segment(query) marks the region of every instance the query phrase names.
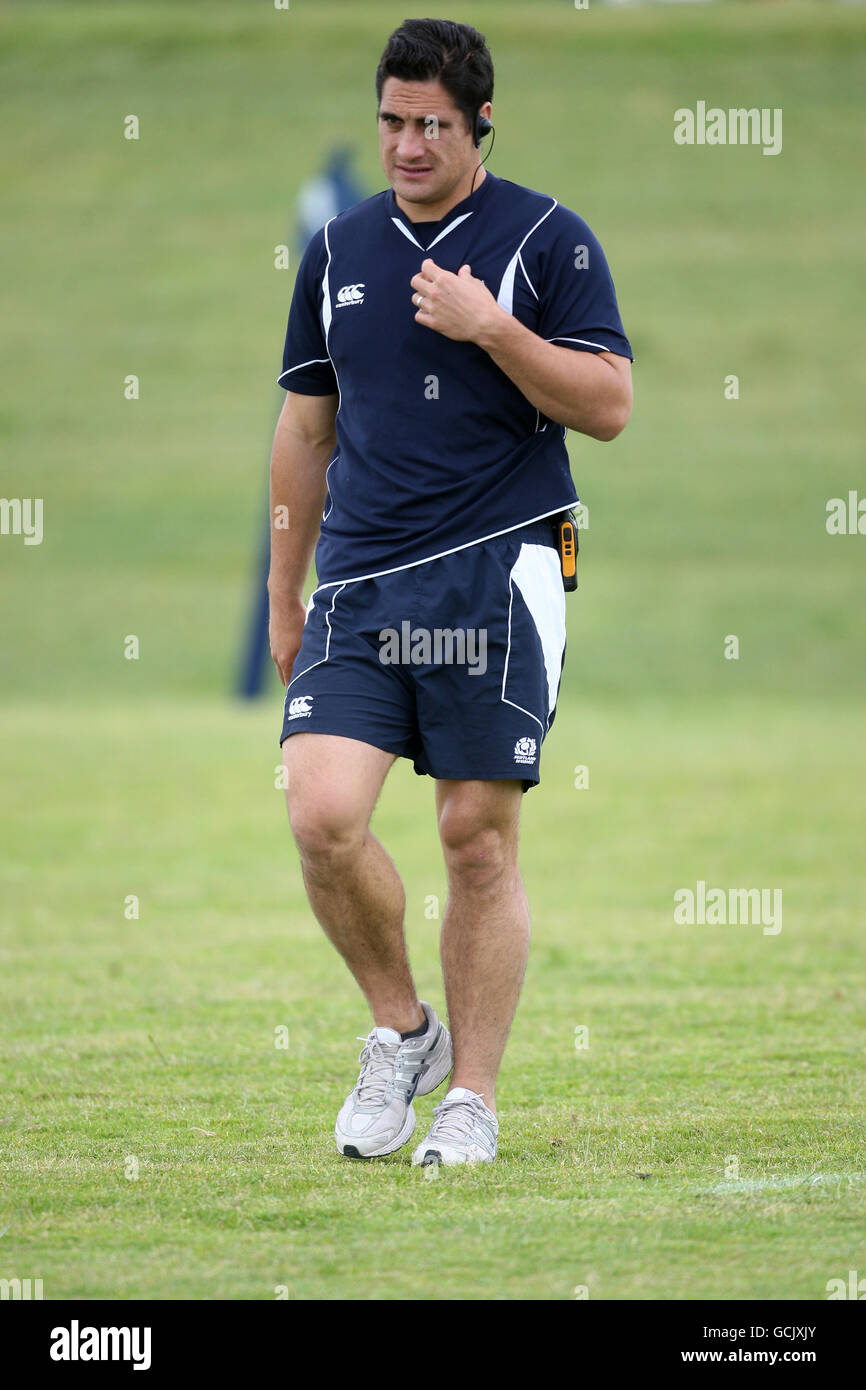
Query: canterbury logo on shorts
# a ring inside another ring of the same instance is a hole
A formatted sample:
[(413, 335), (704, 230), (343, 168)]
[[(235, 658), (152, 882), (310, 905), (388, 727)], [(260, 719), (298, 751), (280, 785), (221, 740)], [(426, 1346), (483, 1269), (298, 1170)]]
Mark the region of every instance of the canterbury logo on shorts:
[(290, 701), (288, 711), (288, 720), (311, 716), (311, 712), (312, 695), (311, 696), (295, 697)]

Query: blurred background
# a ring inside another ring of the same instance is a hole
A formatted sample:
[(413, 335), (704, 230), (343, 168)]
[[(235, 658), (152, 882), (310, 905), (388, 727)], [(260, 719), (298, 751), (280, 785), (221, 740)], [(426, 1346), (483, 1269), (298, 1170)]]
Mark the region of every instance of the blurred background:
[[(270, 437), (282, 394), (275, 385), (298, 251), (297, 198), (336, 147), (350, 146), (363, 192), (380, 189), (372, 77), (384, 37), (402, 19), (401, 5), (296, 0), (290, 9), (190, 0), (183, 4), (10, 4), (3, 15), (4, 227), (3, 493), (45, 497), (44, 545), (3, 544), (4, 696), (93, 699), (221, 695), (232, 685), (238, 642), (246, 618)], [(861, 546), (826, 535), (824, 501), (856, 486), (858, 397), (864, 370), (844, 325), (859, 312), (864, 190), (857, 173), (863, 9), (829, 4), (573, 5), (499, 2), (451, 7), (487, 33), (496, 58), (496, 144), (491, 170), (550, 192), (585, 216), (605, 245), (637, 361), (635, 418), (613, 450), (571, 437), (575, 480), (590, 509), (581, 599), (570, 608), (591, 659), (570, 664), (568, 678), (583, 695), (701, 695), (735, 679), (739, 691), (853, 694), (862, 680)], [(759, 148), (675, 146), (672, 111), (699, 101), (785, 109), (783, 154), (764, 158)], [(722, 630), (740, 633), (740, 666), (717, 662)], [(140, 636), (139, 663), (123, 660), (123, 634)], [(740, 400), (725, 400), (724, 377), (739, 375)], [(289, 269), (274, 269), (276, 245), (290, 244)], [(140, 400), (124, 399), (126, 375), (140, 377)], [(140, 139), (124, 139), (125, 115), (138, 115)]]
[[(0, 535), (3, 923), (15, 1209), (60, 1290), (175, 1295), (257, 1296), (261, 1246), (251, 1247), (227, 1285), (203, 1231), (203, 1262), (158, 1248), (109, 1272), (80, 1252), (81, 1202), (96, 1224), (124, 1145), (158, 1146), (167, 1105), (156, 1052), (186, 1067), (186, 1119), (217, 1133), (227, 1084), (250, 1098), (243, 1123), (286, 1130), (270, 1035), (284, 1017), (293, 1029), (292, 1082), (314, 1143), (328, 1144), (332, 1103), (348, 1066), (342, 1033), (321, 1094), (313, 1057), (332, 1023), (362, 1009), (352, 984), (309, 918), (276, 780), (282, 692), (270, 669), (259, 701), (236, 698), (255, 604), (283, 338), (305, 218), (315, 220), (315, 181), (338, 150), (365, 196), (385, 186), (377, 155), (374, 72), (387, 35), (412, 9), (404, 1), (292, 0), (289, 9), (231, 1), (56, 3), (6, 3), (0, 18), (0, 176), (3, 236), (0, 494), (45, 500), (42, 544)], [(754, 1049), (730, 1051), (712, 1090), (727, 1117), (736, 1112), (737, 1075), (752, 1065), (756, 1093), (803, 1046), (819, 1072), (796, 1102), (824, 1134), (823, 1106), (851, 1115), (851, 1058), (862, 1059), (862, 974), (866, 536), (827, 533), (827, 501), (866, 493), (862, 446), (865, 10), (838, 3), (573, 4), (560, 0), (445, 5), (443, 12), (486, 33), (496, 65), (494, 173), (552, 194), (586, 218), (606, 249), (635, 360), (633, 421), (613, 445), (569, 435), (574, 478), (590, 519), (581, 539), (580, 591), (569, 599), (569, 658), (540, 788), (526, 799), (523, 864), (536, 912), (536, 949), (504, 1076), (517, 1119), (553, 1101), (553, 1058), (592, 1004), (609, 1026), (590, 1089), (600, 1130), (628, 1133), (642, 1086), (692, 1113), (719, 1061), (704, 1026)], [(429, 895), (443, 895), (429, 783), (400, 766), (383, 794), (377, 822), (407, 881), (407, 920), (423, 986), (440, 998)], [(671, 893), (696, 881), (785, 887), (786, 928), (771, 948), (758, 929), (688, 935), (671, 923)], [(783, 109), (783, 150), (675, 145), (674, 111), (697, 105)], [(808, 1225), (778, 1251), (777, 1276), (793, 1296), (811, 1296)], [(54, 1132), (74, 1136), (67, 1180), (33, 1206), (36, 1158), (55, 1155)], [(511, 1269), (510, 1293), (548, 1297), (577, 1278), (566, 1265)], [(717, 1268), (741, 1296), (760, 1297), (764, 1273), (743, 1266), (718, 1230)], [(606, 1296), (657, 1296), (637, 1252), (610, 1273)], [(713, 1287), (705, 1264), (684, 1259), (668, 1295)], [(298, 1258), (302, 1292), (344, 1296), (348, 1288)], [(502, 1288), (484, 1250), (471, 1252), (467, 1290)], [(683, 1162), (712, 1172), (731, 1139), (720, 1131)], [(781, 1030), (771, 1059), (751, 1027), (762, 1016), (764, 1037)], [(183, 1167), (185, 1122), (164, 1151)], [(545, 1242), (545, 1213), (534, 1212), (531, 1239)], [(590, 791), (575, 790), (576, 766), (588, 766)], [(33, 1213), (51, 1211), (51, 1241)]]

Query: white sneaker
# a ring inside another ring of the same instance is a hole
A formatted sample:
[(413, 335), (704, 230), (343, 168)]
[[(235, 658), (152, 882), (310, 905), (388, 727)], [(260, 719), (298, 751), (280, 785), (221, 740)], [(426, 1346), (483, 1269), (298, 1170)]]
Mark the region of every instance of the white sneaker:
[(434, 1109), (434, 1121), (426, 1137), (415, 1149), (412, 1159), (413, 1165), (428, 1166), (435, 1163), (447, 1165), (480, 1162), (492, 1162), (496, 1156), (498, 1121), (496, 1115), (486, 1106), (481, 1095), (462, 1087), (450, 1089), (444, 1100)]
[(428, 1022), (427, 1033), (402, 1041), (400, 1033), (388, 1027), (375, 1027), (366, 1038), (358, 1038), (365, 1044), (359, 1058), (361, 1069), (356, 1085), (344, 1103), (337, 1117), (335, 1135), (338, 1151), (347, 1157), (366, 1158), (388, 1154), (402, 1147), (412, 1136), (417, 1121), (412, 1103), (415, 1094), (428, 1094), (442, 1084), (453, 1068), (453, 1054), (450, 1035), (428, 1002), (420, 1001)]

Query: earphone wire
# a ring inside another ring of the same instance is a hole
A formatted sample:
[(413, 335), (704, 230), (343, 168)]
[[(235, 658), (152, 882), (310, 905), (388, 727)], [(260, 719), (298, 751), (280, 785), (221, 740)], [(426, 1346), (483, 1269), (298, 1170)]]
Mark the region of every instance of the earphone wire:
[(474, 174), (469, 196), (471, 197), (474, 192), (475, 183), (478, 173), (492, 153), (495, 143), (495, 127), (491, 124), (490, 128), (493, 138), (488, 152), (480, 162)]

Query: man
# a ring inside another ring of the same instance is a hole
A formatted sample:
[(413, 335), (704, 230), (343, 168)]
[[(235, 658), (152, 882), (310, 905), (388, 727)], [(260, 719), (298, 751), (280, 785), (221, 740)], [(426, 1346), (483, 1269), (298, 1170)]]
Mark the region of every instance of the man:
[[(607, 441), (622, 431), (631, 410), (631, 356), (602, 249), (584, 221), (549, 197), (493, 176), (480, 163), (480, 142), (490, 128), (493, 67), (483, 36), (466, 24), (411, 19), (390, 36), (376, 75), (380, 155), (390, 188), (333, 219), (312, 239), (298, 271), (279, 381), (288, 393), (273, 442), (270, 651), (287, 689), (282, 736), (289, 814), (312, 910), (365, 993), (375, 1023), (363, 1047), (359, 1080), (339, 1112), (335, 1133), (339, 1152), (352, 1158), (388, 1154), (407, 1144), (416, 1126), (413, 1099), (453, 1080), (412, 1163), (490, 1161), (495, 1157), (498, 1127), (494, 1086), (526, 967), (530, 920), (517, 857), (521, 793), (538, 782), (541, 744), (553, 718), (566, 645), (563, 582), (552, 522), (576, 501), (564, 440), (567, 428)], [(437, 822), (450, 886), (440, 945), (452, 1040), (431, 1006), (417, 997), (403, 937), (404, 891), (393, 863), (368, 826), (387, 772), (399, 755), (435, 779)], [(302, 593), (315, 546), (318, 584), (305, 608)]]

